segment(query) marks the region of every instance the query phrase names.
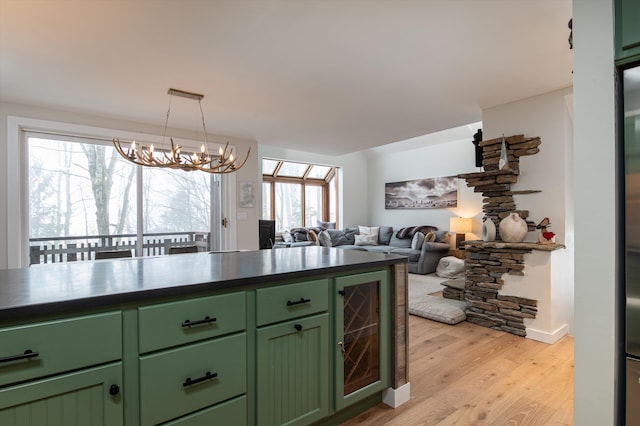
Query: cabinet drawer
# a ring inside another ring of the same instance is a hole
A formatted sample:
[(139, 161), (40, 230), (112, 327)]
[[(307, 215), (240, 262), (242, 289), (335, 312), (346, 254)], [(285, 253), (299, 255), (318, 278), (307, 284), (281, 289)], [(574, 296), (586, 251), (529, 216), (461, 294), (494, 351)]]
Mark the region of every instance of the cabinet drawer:
[(62, 372), (99, 364), (120, 359), (122, 351), (121, 325), (122, 321), (120, 311), (61, 320), (51, 321), (0, 329), (0, 386)]
[(328, 309), (328, 279), (322, 279), (299, 283), (284, 285), (256, 290), (257, 318), (257, 325), (259, 326), (325, 311)]
[(184, 301), (172, 302), (139, 308), (139, 351), (142, 353), (201, 340), (238, 331), (244, 330), (246, 321), (245, 292), (236, 293), (198, 298)]
[(215, 406), (164, 424), (164, 426), (191, 426), (214, 425), (222, 425), (224, 424), (236, 426), (247, 426), (247, 405), (246, 396), (242, 396)]
[[(170, 420), (212, 405), (216, 403), (242, 394), (246, 392), (246, 334), (242, 333), (209, 341), (196, 343), (186, 346), (140, 357), (140, 398), (141, 420), (142, 425), (155, 424)], [(210, 372), (210, 378), (207, 378), (206, 372)]]

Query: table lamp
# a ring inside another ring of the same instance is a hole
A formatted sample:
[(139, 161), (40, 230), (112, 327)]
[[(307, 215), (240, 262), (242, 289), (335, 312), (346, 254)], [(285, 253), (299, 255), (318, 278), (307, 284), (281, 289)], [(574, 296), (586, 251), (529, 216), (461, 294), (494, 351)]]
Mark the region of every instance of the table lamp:
[(465, 241), (466, 237), (465, 233), (470, 233), (472, 228), (472, 218), (452, 217), (450, 220), (450, 231), (456, 234), (456, 240), (455, 248), (460, 250), (460, 245), (462, 241)]

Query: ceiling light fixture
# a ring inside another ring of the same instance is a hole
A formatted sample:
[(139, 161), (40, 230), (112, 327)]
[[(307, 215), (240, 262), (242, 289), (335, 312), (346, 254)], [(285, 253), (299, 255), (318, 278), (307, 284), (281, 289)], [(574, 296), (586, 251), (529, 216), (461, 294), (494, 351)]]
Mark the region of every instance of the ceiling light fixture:
[(170, 138), (170, 149), (155, 149), (153, 144), (144, 145), (132, 141), (129, 148), (123, 149), (120, 140), (114, 137), (113, 143), (116, 150), (123, 158), (135, 164), (148, 167), (154, 167), (176, 169), (191, 171), (197, 170), (215, 174), (224, 174), (238, 171), (246, 162), (250, 153), (250, 148), (241, 164), (235, 157), (227, 142), (224, 147), (220, 147), (216, 155), (209, 152), (204, 116), (201, 103), (205, 95), (169, 88), (168, 93), (170, 97), (164, 128), (162, 142), (164, 146), (166, 131), (171, 109), (171, 100), (174, 95), (198, 101), (200, 109), (204, 136), (204, 141), (199, 152), (188, 153), (182, 152), (182, 147), (174, 143), (173, 138)]

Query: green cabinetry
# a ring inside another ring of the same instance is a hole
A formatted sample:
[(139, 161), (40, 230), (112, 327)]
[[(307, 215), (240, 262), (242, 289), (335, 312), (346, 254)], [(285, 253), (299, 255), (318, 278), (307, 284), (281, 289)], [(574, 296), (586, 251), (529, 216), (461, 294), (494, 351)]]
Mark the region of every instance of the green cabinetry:
[(121, 392), (117, 383), (122, 383), (122, 367), (120, 362), (108, 365), (13, 386), (0, 390), (0, 426), (79, 426), (94, 425), (115, 426), (123, 424), (123, 412)]
[(259, 327), (256, 332), (257, 425), (306, 425), (327, 416), (329, 412), (329, 316), (328, 312), (329, 284), (328, 279), (323, 279), (264, 288), (256, 290), (256, 322)]
[(122, 325), (121, 312), (113, 312), (0, 328), (0, 414), (0, 424), (21, 426), (42, 425), (78, 426), (83, 425), (123, 425), (122, 380), (122, 343), (121, 331)]
[(289, 276), (287, 280), (206, 291), (195, 295), (189, 292), (160, 299), (134, 300), (111, 306), (109, 312), (75, 312), (0, 325), (0, 426), (58, 425), (62, 426), (107, 425), (143, 426), (152, 425), (195, 426), (210, 424), (233, 425), (308, 425), (314, 423), (332, 424), (377, 402), (376, 396), (390, 384), (389, 373), (391, 340), (390, 267), (337, 274), (330, 271), (298, 280)]
[[(139, 400), (141, 425), (153, 425), (171, 421), (175, 424), (203, 424), (206, 419), (238, 411), (238, 407), (246, 404), (246, 397), (231, 405), (215, 406), (232, 398), (244, 396), (247, 390), (246, 292), (229, 293), (138, 307), (139, 349)], [(247, 414), (245, 410), (241, 416), (234, 420), (232, 424), (246, 424)]]
[(623, 62), (640, 59), (640, 2), (637, 0), (615, 0), (615, 54), (617, 62)]
[(260, 328), (257, 332), (257, 424), (262, 425), (307, 425), (328, 415), (329, 409), (329, 356), (327, 348), (328, 340), (328, 313), (294, 320)]
[(379, 271), (336, 278), (335, 289), (336, 293), (335, 332), (336, 343), (335, 348), (336, 367), (335, 384), (335, 405), (338, 410), (384, 389), (389, 386), (389, 335), (389, 285), (386, 271)]

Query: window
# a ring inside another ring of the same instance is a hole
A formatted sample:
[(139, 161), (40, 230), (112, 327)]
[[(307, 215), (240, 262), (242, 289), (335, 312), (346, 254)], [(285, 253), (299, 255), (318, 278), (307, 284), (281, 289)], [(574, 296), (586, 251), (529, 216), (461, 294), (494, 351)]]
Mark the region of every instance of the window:
[(137, 166), (121, 158), (109, 142), (32, 133), (27, 133), (28, 160), (30, 264), (55, 262), (93, 260), (97, 250), (128, 250), (137, 256), (166, 254), (171, 246), (198, 245), (203, 252), (211, 247), (211, 186), (220, 178), (216, 175)]
[(270, 159), (262, 159), (263, 179), (263, 219), (276, 220), (276, 230), (290, 229), (296, 227), (315, 226), (318, 221), (328, 221), (337, 222), (338, 211), (337, 196), (337, 171), (335, 167)]

